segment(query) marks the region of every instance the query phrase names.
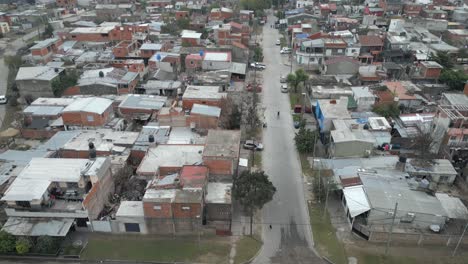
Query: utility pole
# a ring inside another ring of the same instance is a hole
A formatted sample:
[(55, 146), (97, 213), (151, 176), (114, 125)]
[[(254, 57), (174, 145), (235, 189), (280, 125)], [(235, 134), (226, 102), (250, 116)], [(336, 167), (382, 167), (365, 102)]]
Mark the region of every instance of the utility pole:
[(465, 233), (466, 232), (468, 227), (468, 223), (466, 224), (461, 236), (460, 235), (460, 239), (459, 239), (455, 248), (452, 254), (452, 257), (455, 256), (460, 244), (461, 244), (462, 241), (464, 237)]
[(390, 229), (389, 235), (388, 236), (387, 243), (385, 251), (385, 255), (388, 255), (389, 245), (390, 247), (391, 238), (393, 230), (393, 228), (396, 216), (398, 204), (398, 201), (395, 205), (394, 211), (393, 214), (392, 223)]
[(323, 215), (323, 217), (324, 219), (326, 214), (328, 201), (329, 194), (330, 184), (330, 180), (327, 180), (327, 185), (326, 198), (324, 208)]
[(319, 165), (318, 176), (318, 198), (320, 204), (321, 202), (321, 164)]

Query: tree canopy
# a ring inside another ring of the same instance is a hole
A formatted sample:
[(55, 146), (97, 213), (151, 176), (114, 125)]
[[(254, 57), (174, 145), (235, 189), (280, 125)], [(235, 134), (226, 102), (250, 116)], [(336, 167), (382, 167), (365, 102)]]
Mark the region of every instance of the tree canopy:
[(252, 235), (252, 223), (253, 215), (254, 211), (260, 209), (267, 203), (272, 200), (275, 193), (276, 189), (266, 174), (262, 171), (258, 171), (254, 172), (245, 171), (234, 180), (232, 192), (234, 197), (244, 208), (244, 209), (250, 213), (251, 221), (251, 226), (250, 231)]
[(303, 124), (302, 124), (299, 130), (296, 134), (294, 138), (297, 150), (301, 153), (312, 153), (313, 151), (316, 139), (319, 135), (315, 132), (305, 128)]
[(241, 122), (242, 114), (239, 108), (239, 105), (235, 103), (233, 99), (230, 97), (225, 97), (221, 99), (221, 107), (220, 126), (225, 129), (239, 129), (240, 127)]
[(384, 117), (398, 117), (400, 114), (400, 110), (397, 103), (392, 103), (390, 104), (382, 104), (374, 106), (372, 111)]
[(431, 53), (429, 59), (435, 61), (444, 67), (448, 69), (453, 68), (454, 65), (453, 60), (448, 52), (443, 52), (439, 51), (436, 53)]
[(67, 73), (67, 74), (53, 80), (51, 84), (53, 92), (55, 96), (61, 96), (64, 91), (68, 88), (76, 85), (79, 77), (77, 73), (75, 71), (71, 71)]
[(297, 93), (297, 88), (301, 83), (305, 83), (309, 78), (308, 74), (302, 69), (299, 69), (294, 72), (296, 73), (291, 73), (287, 75), (287, 83), (294, 88), (294, 92)]
[(257, 11), (258, 10), (262, 10), (267, 9), (271, 7), (271, 3), (270, 0), (240, 0), (240, 5), (242, 9)]
[(468, 75), (466, 74), (461, 71), (449, 69), (443, 69), (441, 74), (439, 78), (440, 82), (444, 83), (452, 90), (457, 90), (462, 91), (464, 88), (465, 83), (468, 81)]
[(15, 237), (12, 235), (4, 231), (0, 231), (0, 253), (4, 254), (5, 253), (10, 253), (15, 251), (16, 241)]

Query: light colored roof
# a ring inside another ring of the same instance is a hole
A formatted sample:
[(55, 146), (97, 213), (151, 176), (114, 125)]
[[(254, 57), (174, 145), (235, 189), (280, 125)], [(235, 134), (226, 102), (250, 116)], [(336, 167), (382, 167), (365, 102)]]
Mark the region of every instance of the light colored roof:
[(62, 149), (68, 150), (85, 151), (89, 149), (89, 143), (91, 142), (94, 144), (97, 151), (108, 152), (119, 148), (120, 147), (129, 147), (133, 145), (136, 141), (139, 135), (139, 132), (123, 131), (114, 131), (110, 129), (98, 129), (96, 130), (85, 130), (79, 131), (79, 133), (67, 142), (63, 144)]
[(57, 77), (63, 70), (64, 69), (58, 68), (54, 68), (46, 66), (36, 66), (34, 67), (20, 67), (16, 76), (16, 81), (23, 80), (39, 80), (50, 81)]
[(230, 61), (230, 53), (228, 52), (206, 52), (204, 55), (204, 60), (213, 61)]
[(243, 63), (232, 62), (230, 71), (231, 73), (244, 75), (246, 74), (247, 64)]
[(144, 95), (134, 94), (130, 94), (120, 103), (119, 108), (125, 108), (142, 109), (159, 110), (164, 106), (166, 101), (167, 101), (167, 97), (163, 96)]
[(104, 27), (80, 27), (75, 29), (70, 32), (70, 34), (107, 34), (112, 30), (114, 29), (114, 26), (106, 26)]
[(122, 201), (116, 214), (116, 217), (144, 217), (143, 202), (141, 201)]
[(140, 50), (161, 50), (162, 48), (162, 44), (156, 43), (144, 43), (140, 48)]
[(468, 210), (461, 200), (460, 199), (456, 197), (452, 197), (445, 193), (436, 193), (435, 195), (438, 200), (440, 201), (442, 206), (448, 214), (449, 218), (456, 219), (468, 219)]
[(347, 187), (343, 189), (343, 193), (346, 200), (346, 204), (348, 208), (351, 217), (354, 217), (359, 215), (370, 210), (371, 209), (365, 192), (362, 185), (358, 186)]
[(369, 126), (371, 130), (386, 130), (391, 129), (391, 127), (387, 120), (383, 117), (369, 117), (368, 120)]
[(468, 96), (462, 93), (443, 93), (443, 97), (452, 105), (459, 105), (468, 106)]
[(33, 46), (30, 49), (30, 50), (35, 49), (40, 49), (45, 48), (51, 45), (59, 40), (58, 38), (48, 38), (50, 39), (46, 39), (37, 43)]
[(70, 104), (76, 100), (73, 98), (50, 98), (40, 97), (32, 102), (31, 105), (32, 106), (66, 106)]
[(24, 108), (23, 113), (42, 116), (55, 116), (60, 114), (64, 108), (63, 106), (39, 106), (29, 105), (25, 110)]
[(157, 147), (148, 149), (147, 153), (140, 164), (137, 171), (141, 174), (152, 174), (160, 168), (158, 167), (181, 167), (184, 165), (196, 165), (202, 163), (202, 155), (204, 146), (198, 145), (158, 145)]
[(208, 133), (204, 151), (203, 156), (208, 157), (239, 157), (240, 137), (241, 139), (240, 131), (236, 130), (209, 130)]
[(108, 99), (96, 97), (89, 97), (85, 98), (79, 98), (69, 105), (64, 109), (63, 110), (64, 114), (66, 112), (88, 112), (100, 114), (104, 113), (112, 104), (112, 101)]
[(429, 163), (424, 162), (420, 163), (417, 159), (408, 159), (406, 166), (406, 171), (410, 174), (436, 174), (453, 176), (453, 175), (457, 176), (457, 172), (454, 168), (450, 161), (446, 159), (436, 159)]
[(74, 221), (74, 219), (66, 218), (29, 218), (13, 217), (9, 217), (7, 221), (3, 226), (2, 231), (6, 231), (6, 232), (16, 236), (46, 236), (61, 237), (65, 237)]
[(219, 92), (219, 86), (195, 86), (191, 85), (186, 88), (186, 89), (183, 95), (183, 100), (188, 99), (209, 99), (218, 100), (225, 96), (225, 93), (223, 93)]
[(49, 187), (51, 183), (50, 181), (39, 179), (33, 179), (21, 178), (17, 177), (10, 186), (7, 190), (2, 198), (3, 201), (25, 201), (40, 200)]
[(207, 185), (207, 193), (205, 198), (205, 202), (208, 204), (231, 204), (231, 195), (232, 183), (210, 182)]
[(203, 115), (216, 117), (220, 117), (221, 112), (221, 108), (213, 106), (204, 105), (200, 104), (193, 104), (191, 111), (191, 114), (198, 114)]
[(176, 193), (176, 189), (147, 189), (143, 197), (143, 201), (150, 201), (164, 203), (172, 203), (175, 199)]
[[(122, 84), (127, 84), (139, 76), (137, 72), (131, 72), (124, 69), (120, 69), (111, 67), (109, 68), (97, 69), (85, 71), (80, 77), (78, 81), (78, 85), (81, 86), (97, 84), (109, 85), (112, 86), (117, 87), (117, 84), (124, 83)], [(102, 77), (100, 77), (100, 71), (105, 75)]]
[[(33, 158), (25, 168), (21, 172), (7, 190), (1, 200), (10, 201), (26, 201), (39, 200), (46, 191), (52, 182), (77, 182), (80, 180), (82, 173), (85, 173), (94, 162), (87, 159), (60, 159), (38, 158)], [(100, 160), (106, 158), (97, 158)]]
[(193, 31), (183, 31), (181, 37), (184, 38), (193, 38), (200, 39), (202, 35), (202, 33), (198, 33)]
[(371, 92), (367, 86), (360, 86), (358, 87), (351, 87), (351, 89), (355, 98), (373, 98), (376, 96)]

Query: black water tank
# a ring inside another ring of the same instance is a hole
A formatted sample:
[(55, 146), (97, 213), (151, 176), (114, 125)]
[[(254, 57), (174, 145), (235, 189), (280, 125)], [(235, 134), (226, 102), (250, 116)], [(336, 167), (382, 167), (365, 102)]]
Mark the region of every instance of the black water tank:
[(406, 163), (407, 158), (403, 156), (399, 156), (399, 162), (404, 163)]
[(154, 135), (150, 135), (148, 136), (148, 140), (150, 143), (154, 143), (155, 142)]

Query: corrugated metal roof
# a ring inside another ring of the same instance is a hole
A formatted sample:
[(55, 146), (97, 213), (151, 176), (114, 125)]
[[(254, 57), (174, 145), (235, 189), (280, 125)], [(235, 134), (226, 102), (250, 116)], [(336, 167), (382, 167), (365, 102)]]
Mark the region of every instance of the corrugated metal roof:
[(16, 76), (16, 81), (21, 80), (42, 80), (49, 81), (57, 77), (63, 70), (64, 69), (58, 68), (54, 68), (46, 66), (36, 66), (34, 67), (20, 67)]
[(107, 110), (112, 104), (112, 101), (108, 99), (96, 97), (89, 97), (87, 98), (80, 98), (76, 100), (65, 108), (62, 112), (90, 112), (94, 113), (101, 114)]
[(208, 116), (219, 117), (221, 112), (221, 108), (212, 106), (197, 104), (193, 104), (193, 106), (191, 112), (193, 114), (197, 114), (204, 115)]
[(44, 116), (55, 116), (60, 114), (64, 108), (63, 106), (37, 106), (31, 105), (22, 111), (25, 113), (33, 115)]

